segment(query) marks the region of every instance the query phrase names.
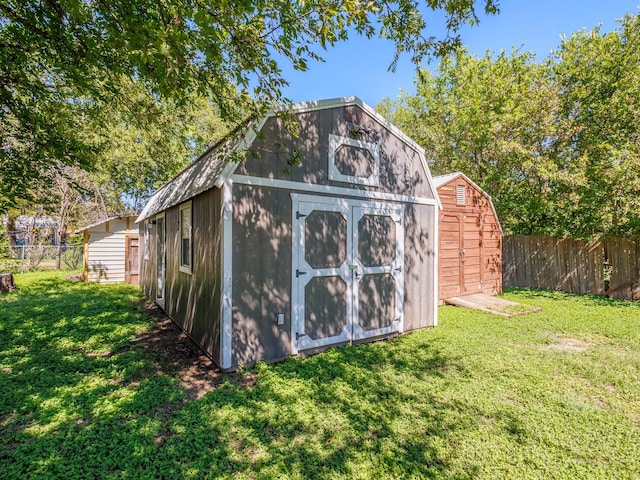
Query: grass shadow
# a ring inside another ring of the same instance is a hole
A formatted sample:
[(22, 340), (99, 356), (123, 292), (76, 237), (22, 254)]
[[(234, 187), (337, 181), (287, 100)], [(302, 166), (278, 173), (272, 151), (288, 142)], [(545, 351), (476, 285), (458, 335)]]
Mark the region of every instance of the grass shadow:
[[(566, 475), (567, 459), (577, 455), (587, 468), (611, 467), (597, 459), (609, 440), (592, 432), (615, 430), (616, 449), (608, 458), (623, 458), (630, 447), (618, 437), (638, 438), (617, 395), (630, 395), (638, 378), (629, 362), (625, 370), (611, 368), (617, 379), (591, 379), (616, 388), (597, 392), (603, 403), (611, 402), (621, 414), (605, 421), (588, 415), (588, 436), (579, 436), (581, 449), (548, 450), (548, 445), (563, 445), (584, 430), (571, 428), (589, 412), (567, 410), (575, 386), (572, 371), (592, 371), (593, 358), (572, 357), (577, 367), (553, 365), (550, 355), (512, 349), (513, 362), (496, 355), (496, 343), (504, 341), (491, 328), (507, 329), (508, 321), (474, 313), (450, 311), (461, 316), (455, 331), (444, 326), (383, 342), (339, 348), (304, 359), (291, 358), (275, 365), (260, 364), (228, 375), (217, 371), (179, 329), (157, 311), (147, 309), (139, 289), (125, 285), (94, 285), (67, 281), (59, 274), (18, 276), (20, 291), (0, 298), (0, 477), (187, 478), (462, 478), (503, 475), (512, 478), (542, 473), (521, 468), (541, 462)], [(555, 302), (561, 307), (583, 300), (588, 311), (591, 300), (556, 292), (507, 290), (521, 298)], [(553, 309), (548, 309), (540, 328), (551, 329), (571, 321), (555, 322)], [(637, 470), (633, 459), (615, 464), (624, 473)], [(539, 385), (526, 383), (531, 378), (544, 380), (554, 387), (548, 392)], [(549, 421), (555, 436), (548, 438), (539, 430)], [(609, 304), (635, 312), (635, 306), (604, 299)], [(505, 452), (518, 458), (529, 456), (536, 461), (516, 463)], [(619, 337), (625, 334), (615, 322), (606, 321)], [(530, 322), (531, 336), (540, 332), (534, 321)], [(592, 309), (600, 316), (604, 307), (598, 304)], [(570, 387), (558, 393), (562, 380)]]

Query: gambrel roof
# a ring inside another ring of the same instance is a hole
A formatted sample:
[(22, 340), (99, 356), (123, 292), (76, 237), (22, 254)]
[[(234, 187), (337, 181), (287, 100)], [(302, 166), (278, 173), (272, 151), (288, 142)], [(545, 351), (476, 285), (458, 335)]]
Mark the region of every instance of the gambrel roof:
[[(215, 188), (220, 188), (233, 173), (238, 165), (237, 155), (249, 148), (268, 119), (276, 115), (277, 111), (272, 111), (259, 121), (248, 121), (209, 149), (179, 174), (154, 193), (135, 222), (140, 222), (171, 207), (186, 201), (205, 191)], [(435, 185), (433, 185), (424, 154), (424, 149), (412, 140), (373, 109), (356, 97), (345, 97), (332, 99), (299, 103), (294, 105), (288, 110), (292, 113), (302, 113), (344, 106), (357, 105), (370, 115), (419, 154), (426, 175), (439, 207), (441, 208)]]
[(436, 189), (438, 189), (446, 184), (447, 184), (457, 178), (462, 177), (477, 190), (483, 194), (488, 200), (491, 207), (492, 212), (495, 218), (502, 235), (502, 230), (491, 196), (481, 188), (474, 182), (462, 172), (453, 172), (451, 173), (433, 177), (433, 182)]

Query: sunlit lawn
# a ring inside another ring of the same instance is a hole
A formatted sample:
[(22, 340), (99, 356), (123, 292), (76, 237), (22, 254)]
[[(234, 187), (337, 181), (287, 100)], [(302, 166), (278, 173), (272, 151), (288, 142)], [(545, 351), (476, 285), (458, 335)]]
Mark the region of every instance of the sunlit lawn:
[(452, 307), (440, 307), (440, 325), (387, 342), (336, 349), (304, 360), (292, 359), (273, 365), (262, 365), (218, 378), (220, 386), (194, 400), (176, 376), (164, 374), (157, 368), (158, 353), (130, 341), (154, 326), (143, 312), (140, 291), (128, 285), (100, 286), (65, 281), (66, 274), (51, 272), (16, 275), (19, 292), (0, 295), (0, 477), (5, 478), (435, 478), (640, 478), (640, 304), (550, 292), (512, 291), (504, 297), (544, 308), (541, 313), (510, 319)]

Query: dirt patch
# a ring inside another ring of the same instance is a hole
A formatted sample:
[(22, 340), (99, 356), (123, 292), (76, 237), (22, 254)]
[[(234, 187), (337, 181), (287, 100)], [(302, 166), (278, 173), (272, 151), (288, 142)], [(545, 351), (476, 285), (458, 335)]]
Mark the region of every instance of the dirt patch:
[(544, 350), (551, 350), (573, 352), (582, 352), (593, 346), (594, 344), (590, 342), (583, 340), (572, 338), (560, 338), (556, 339), (554, 343), (547, 345), (542, 348)]
[(83, 282), (84, 280), (84, 276), (81, 272), (80, 274), (74, 274), (67, 277), (67, 281), (76, 282)]
[(154, 304), (148, 304), (144, 306), (144, 311), (155, 321), (155, 327), (139, 336), (132, 341), (133, 345), (146, 351), (153, 361), (158, 373), (178, 377), (180, 386), (185, 389), (189, 400), (199, 399), (208, 392), (216, 389), (221, 382), (223, 373), (175, 323)]

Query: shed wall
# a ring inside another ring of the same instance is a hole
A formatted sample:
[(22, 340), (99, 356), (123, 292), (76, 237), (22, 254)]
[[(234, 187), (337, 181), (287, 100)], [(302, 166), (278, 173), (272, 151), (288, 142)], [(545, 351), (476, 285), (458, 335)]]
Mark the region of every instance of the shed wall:
[(435, 325), (436, 317), (435, 280), (435, 264), (437, 256), (435, 239), (436, 217), (438, 210), (435, 205), (419, 205), (415, 204), (406, 206), (405, 213), (405, 301), (404, 330), (409, 331)]
[(132, 218), (124, 218), (106, 222), (95, 226), (88, 229), (87, 259), (86, 270), (86, 281), (104, 283), (116, 283), (125, 281), (125, 266), (126, 236), (138, 234)]
[[(219, 189), (213, 189), (192, 198), (192, 221), (193, 265), (191, 274), (180, 271), (179, 267), (180, 255), (179, 206), (171, 208), (164, 212), (166, 236), (166, 266), (164, 310), (215, 362), (220, 363), (221, 280), (221, 218), (221, 193)], [(157, 276), (157, 231), (156, 224), (149, 223), (149, 242), (144, 240), (144, 221), (140, 226), (141, 249), (140, 268), (140, 286), (150, 298), (156, 299)], [(143, 252), (148, 249), (148, 256)]]
[[(233, 185), (233, 233), (232, 300), (233, 306), (232, 329), (232, 365), (237, 365), (281, 358), (291, 354), (291, 267), (292, 263), (291, 210), (291, 196), (288, 190)], [(285, 313), (285, 322), (283, 326), (276, 326), (276, 313)]]
[[(298, 137), (291, 135), (286, 129), (281, 119), (274, 117), (269, 118), (262, 130), (263, 135), (253, 143), (252, 149), (257, 156), (249, 154), (245, 162), (237, 167), (236, 174), (330, 186), (349, 187), (365, 190), (411, 196), (418, 196), (432, 199), (436, 197), (432, 191), (418, 152), (412, 148), (358, 106), (353, 105), (297, 114), (296, 118), (299, 123)], [(365, 142), (377, 144), (380, 148), (380, 186), (355, 185), (348, 183), (329, 180), (328, 167), (328, 140), (330, 134), (351, 138), (350, 130), (355, 126), (369, 130), (371, 134), (364, 134), (360, 139)], [(293, 151), (299, 153), (301, 161), (300, 166), (290, 166), (286, 163), (292, 158)]]
[[(502, 289), (502, 236), (498, 220), (495, 215), (489, 198), (475, 187), (463, 177), (458, 177), (438, 188), (438, 192), (443, 208), (440, 214), (439, 298), (440, 302), (451, 296), (475, 293), (483, 293), (491, 295), (499, 294)], [(465, 205), (457, 205), (456, 194), (458, 185), (465, 189)]]
[[(292, 262), (291, 191), (280, 189), (240, 185), (234, 184), (233, 189), (233, 271), (232, 366), (263, 360), (275, 360), (291, 355), (291, 272)], [(436, 313), (435, 284), (435, 219), (438, 211), (435, 205), (412, 205), (406, 205), (404, 221), (405, 225), (405, 295), (404, 330), (408, 331), (435, 325)], [(285, 323), (281, 326), (276, 325), (276, 313), (285, 313)]]
[(166, 238), (166, 274), (165, 311), (215, 362), (220, 363), (221, 281), (221, 234), (222, 230), (221, 193), (220, 189), (213, 189), (192, 198), (192, 224), (193, 262), (191, 274), (179, 271), (180, 255), (179, 206), (173, 207), (165, 212)]
[(156, 299), (156, 277), (157, 273), (156, 262), (156, 226), (147, 219), (139, 224), (139, 237), (140, 241), (139, 258), (139, 285), (142, 290), (149, 298)]

